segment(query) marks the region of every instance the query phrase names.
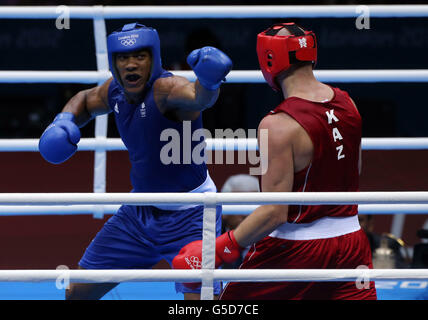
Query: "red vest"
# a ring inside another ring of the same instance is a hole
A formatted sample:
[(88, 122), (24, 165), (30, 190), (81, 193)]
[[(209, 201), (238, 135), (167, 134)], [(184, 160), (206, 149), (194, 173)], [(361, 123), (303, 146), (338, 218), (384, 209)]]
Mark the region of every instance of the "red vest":
[[(295, 97), (290, 97), (284, 100), (272, 113), (284, 112), (296, 120), (306, 131), (313, 142), (314, 150), (312, 162), (303, 170), (294, 174), (293, 192), (352, 192), (359, 191), (359, 174), (358, 170), (359, 152), (361, 141), (362, 122), (361, 117), (346, 92), (333, 87), (334, 95), (331, 101), (318, 103)], [(316, 205), (306, 206), (294, 205), (289, 207), (288, 222), (293, 223), (307, 223), (326, 216), (337, 217), (352, 216), (358, 213), (357, 205)]]

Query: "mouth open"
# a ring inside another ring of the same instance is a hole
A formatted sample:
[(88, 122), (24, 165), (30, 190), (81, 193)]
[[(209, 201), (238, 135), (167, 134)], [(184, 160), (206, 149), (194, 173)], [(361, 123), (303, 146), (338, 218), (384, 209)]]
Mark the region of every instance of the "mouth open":
[(129, 74), (125, 76), (125, 79), (128, 84), (132, 86), (137, 84), (138, 82), (142, 77), (140, 75), (136, 74)]

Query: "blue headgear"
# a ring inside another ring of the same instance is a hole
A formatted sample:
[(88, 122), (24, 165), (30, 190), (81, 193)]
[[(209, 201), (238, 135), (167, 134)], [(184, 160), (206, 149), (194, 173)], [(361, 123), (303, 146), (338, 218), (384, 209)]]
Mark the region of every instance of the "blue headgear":
[(145, 48), (149, 49), (151, 51), (152, 59), (152, 63), (150, 77), (146, 86), (151, 87), (156, 79), (160, 76), (163, 70), (161, 62), (160, 49), (160, 43), (158, 34), (155, 29), (137, 23), (125, 24), (120, 30), (112, 32), (107, 38), (108, 57), (110, 70), (117, 83), (124, 89), (115, 65), (115, 54), (120, 53), (131, 52)]

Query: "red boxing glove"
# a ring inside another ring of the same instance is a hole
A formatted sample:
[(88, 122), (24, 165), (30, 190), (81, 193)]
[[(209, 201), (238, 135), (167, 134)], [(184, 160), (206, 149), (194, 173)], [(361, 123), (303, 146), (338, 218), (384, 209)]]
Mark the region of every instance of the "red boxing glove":
[(241, 251), (245, 248), (240, 247), (235, 238), (233, 231), (229, 231), (219, 236), (216, 240), (216, 257), (215, 266), (216, 268), (225, 263), (232, 263), (236, 261), (240, 256)]
[[(242, 249), (236, 241), (232, 230), (223, 234), (216, 239), (215, 264), (216, 268), (225, 263), (231, 263), (237, 260), (240, 256)], [(197, 241), (193, 241), (182, 248), (177, 256), (173, 259), (172, 264), (174, 269), (202, 269), (202, 239)], [(198, 288), (201, 284), (199, 283), (184, 283), (185, 286), (192, 289)]]

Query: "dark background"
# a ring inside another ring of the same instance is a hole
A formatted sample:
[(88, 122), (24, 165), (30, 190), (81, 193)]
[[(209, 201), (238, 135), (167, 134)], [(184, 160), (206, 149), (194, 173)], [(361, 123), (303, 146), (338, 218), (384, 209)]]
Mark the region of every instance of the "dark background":
[[(273, 23), (279, 21), (295, 21), (316, 33), (319, 47), (317, 69), (428, 69), (428, 18), (400, 19), (370, 18), (370, 29), (357, 30), (354, 19), (333, 18), (313, 19), (288, 19), (145, 19), (138, 22), (157, 28), (162, 48), (162, 59), (165, 69), (185, 70), (188, 66), (185, 61), (187, 55), (192, 49), (206, 45), (216, 45), (230, 56), (234, 64), (234, 70), (255, 70), (259, 68), (255, 48), (257, 34)], [(96, 62), (92, 20), (71, 19), (70, 29), (56, 29), (54, 20), (0, 19), (0, 70), (96, 70)], [(414, 137), (427, 135), (426, 119), (428, 114), (428, 108), (425, 96), (426, 83), (369, 83), (341, 84), (330, 83), (348, 91), (358, 105), (363, 118), (363, 137)], [(0, 111), (0, 138), (37, 138), (74, 93), (91, 86), (76, 84), (0, 84)], [(266, 84), (226, 84), (222, 88), (222, 93), (215, 107), (204, 113), (205, 125), (208, 129), (221, 128), (256, 128), (262, 116), (277, 105), (280, 100), (279, 94), (275, 95)], [(106, 20), (108, 33), (133, 20)], [(83, 137), (93, 136), (93, 123), (83, 129)], [(118, 137), (113, 120), (109, 129), (109, 137)], [(94, 4), (89, 1), (75, 1), (75, 5)], [(103, 4), (126, 4), (127, 2), (107, 1)], [(11, 1), (8, 3), (31, 4), (31, 1)], [(177, 4), (177, 1), (165, 1), (164, 4)], [(275, 4), (280, 2), (271, 1), (263, 3)], [(189, 3), (215, 3), (194, 1)], [(247, 1), (241, 3), (250, 4), (257, 2)], [(215, 4), (227, 3), (217, 0)]]
[[(354, 19), (333, 18), (313, 19), (287, 19), (142, 19), (138, 22), (157, 28), (159, 33), (164, 67), (171, 70), (183, 70), (188, 68), (185, 62), (186, 56), (192, 49), (206, 45), (213, 45), (221, 49), (232, 58), (235, 70), (257, 70), (256, 35), (277, 21), (295, 21), (305, 28), (313, 30), (319, 39), (317, 70), (344, 69), (428, 69), (428, 18), (403, 19), (370, 18), (370, 30), (357, 30)], [(92, 20), (71, 19), (70, 30), (56, 30), (54, 20), (0, 19), (0, 70), (97, 70)], [(106, 219), (98, 220), (88, 216), (59, 216), (0, 217), (0, 268), (54, 268), (62, 263), (74, 267), (87, 245)], [(428, 114), (426, 95), (427, 83), (329, 83), (349, 92), (357, 104), (363, 119), (363, 137), (428, 137), (426, 121)], [(38, 153), (2, 152), (0, 156), (0, 192), (92, 192), (93, 176), (93, 152), (80, 152), (64, 164), (56, 166), (47, 164)], [(21, 138), (37, 138), (69, 99), (80, 90), (91, 87), (86, 84), (0, 84), (0, 139)], [(428, 151), (364, 151), (361, 191), (409, 191), (428, 190), (427, 174)], [(204, 112), (204, 122), (207, 129), (223, 128), (256, 128), (261, 118), (282, 100), (265, 84), (234, 84), (226, 82), (222, 87), (220, 98), (214, 107)], [(129, 176), (129, 163), (126, 152), (109, 152), (107, 167), (107, 192), (126, 192), (130, 191)], [(126, 1), (85, 1), (43, 2), (11, 0), (0, 2), (4, 5), (98, 5), (181, 5), (178, 1), (142, 1), (137, 3)], [(218, 5), (233, 4), (355, 4), (354, 2), (322, 1), (185, 1), (187, 5), (202, 4)], [(403, 239), (410, 245), (417, 243), (416, 232), (425, 220), (427, 215), (407, 215)], [(230, 174), (249, 172), (247, 167), (213, 166), (209, 169), (219, 189)], [(389, 232), (392, 218), (388, 215), (376, 216), (376, 232)], [(133, 20), (106, 20), (108, 33)], [(82, 137), (94, 137), (94, 121), (82, 129)], [(108, 137), (119, 137), (112, 117), (110, 117)], [(392, 1), (367, 1), (363, 4), (399, 3)]]

